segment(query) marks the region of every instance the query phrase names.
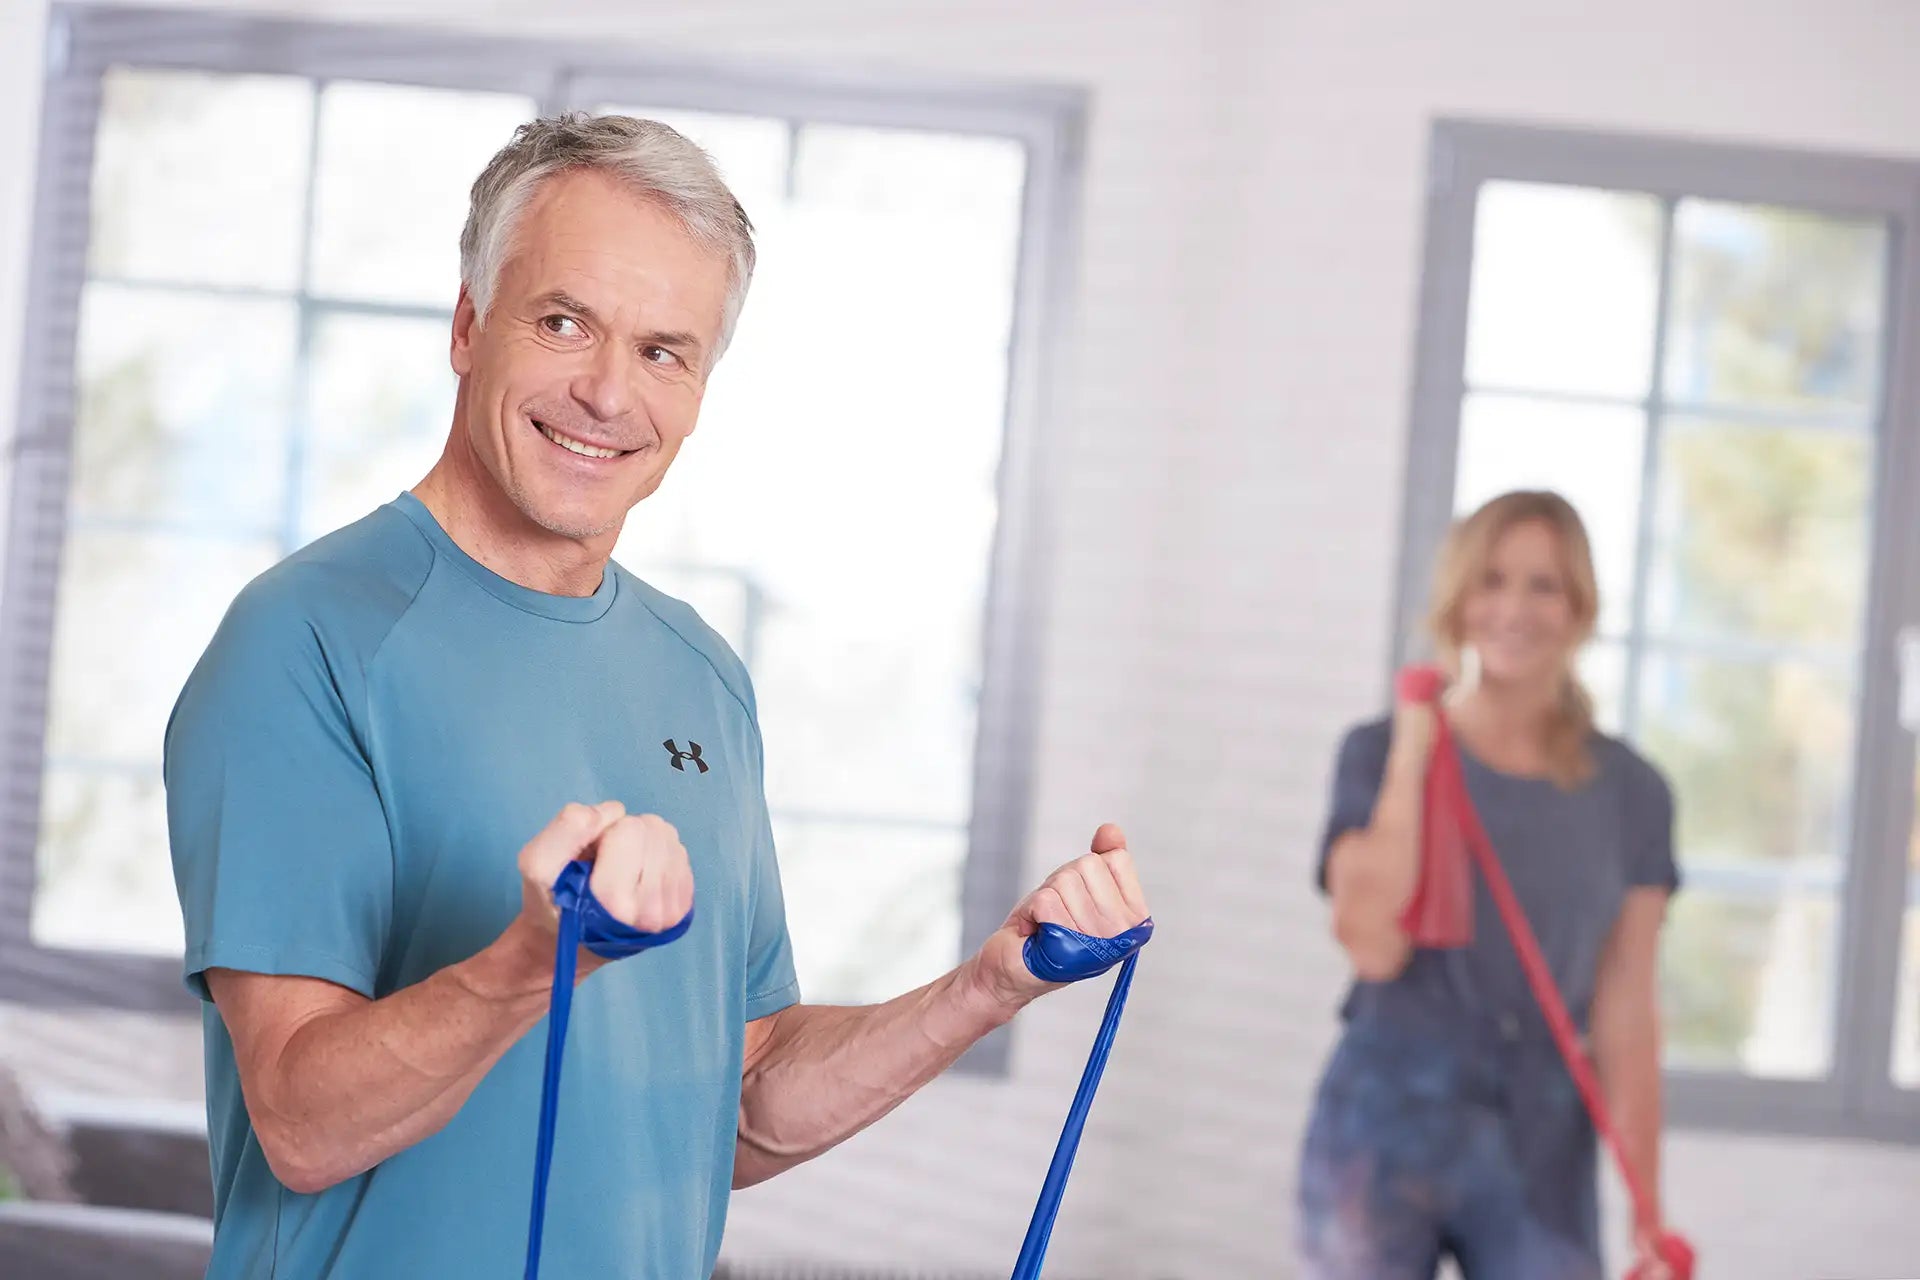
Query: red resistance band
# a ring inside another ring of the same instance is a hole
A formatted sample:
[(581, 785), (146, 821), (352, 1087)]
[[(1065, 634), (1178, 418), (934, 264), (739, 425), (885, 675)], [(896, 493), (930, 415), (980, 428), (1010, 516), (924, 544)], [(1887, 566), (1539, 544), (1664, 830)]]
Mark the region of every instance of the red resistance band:
[[(1397, 684), (1400, 699), (1432, 706), (1437, 729), (1423, 797), (1420, 877), (1400, 923), (1416, 947), (1457, 948), (1470, 944), (1474, 934), (1472, 868), (1477, 864), (1513, 944), (1528, 983), (1600, 1137), (1611, 1152), (1633, 1203), (1637, 1227), (1654, 1236), (1656, 1252), (1678, 1280), (1692, 1280), (1696, 1253), (1683, 1237), (1663, 1230), (1651, 1191), (1629, 1160), (1590, 1063), (1528, 919), (1511, 886), (1471, 800), (1450, 726), (1439, 705), (1444, 676), (1436, 667), (1415, 665), (1402, 671)], [(1628, 1280), (1644, 1274), (1638, 1267)]]

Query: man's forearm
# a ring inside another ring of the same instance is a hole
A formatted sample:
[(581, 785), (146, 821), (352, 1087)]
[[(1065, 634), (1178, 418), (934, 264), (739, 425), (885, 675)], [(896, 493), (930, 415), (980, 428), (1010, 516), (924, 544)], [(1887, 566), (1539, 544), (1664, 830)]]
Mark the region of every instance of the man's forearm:
[(546, 1013), (552, 962), (517, 925), (479, 954), (379, 1000), (347, 1004), (306, 1018), (280, 1044), (258, 1046), (262, 1061), (246, 1064), (249, 1114), (275, 1173), (292, 1191), (312, 1193), (360, 1173), (438, 1131), (449, 1121), (494, 1063)]
[(876, 1007), (794, 1006), (773, 1018), (773, 1032), (744, 1070), (734, 1177), (735, 1188), (753, 1185), (819, 1155), (883, 1117), (953, 1063), (970, 1046), (1012, 1017), (1018, 1008), (978, 978), (978, 956), (931, 983)]

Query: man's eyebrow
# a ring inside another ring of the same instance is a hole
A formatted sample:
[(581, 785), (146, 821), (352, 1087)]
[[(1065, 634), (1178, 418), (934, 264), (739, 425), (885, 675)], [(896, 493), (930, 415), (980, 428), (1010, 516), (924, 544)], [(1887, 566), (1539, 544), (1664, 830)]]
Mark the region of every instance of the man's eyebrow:
[(589, 320), (597, 321), (598, 317), (593, 308), (562, 290), (554, 290), (542, 295), (536, 299), (534, 304), (536, 308), (553, 307), (572, 312)]
[(657, 345), (668, 348), (683, 348), (698, 352), (701, 348), (701, 341), (696, 335), (685, 331), (657, 330), (639, 334), (639, 341), (644, 344)]

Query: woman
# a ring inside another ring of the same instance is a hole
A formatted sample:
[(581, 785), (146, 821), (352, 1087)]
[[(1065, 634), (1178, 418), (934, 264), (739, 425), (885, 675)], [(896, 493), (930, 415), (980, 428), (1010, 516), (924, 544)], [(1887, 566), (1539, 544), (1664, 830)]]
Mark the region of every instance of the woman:
[[(1398, 923), (1418, 876), (1422, 787), (1435, 731), (1432, 707), (1403, 703), (1387, 718), (1354, 727), (1341, 744), (1319, 872), (1337, 936), (1357, 974), (1342, 1011), (1347, 1026), (1319, 1088), (1301, 1166), (1301, 1250), (1311, 1280), (1428, 1280), (1450, 1254), (1467, 1280), (1599, 1280), (1596, 1136), (1538, 1010), (1490, 897), (1476, 875), (1475, 940), (1463, 950), (1416, 949)], [(1429, 623), (1442, 665), (1456, 677), (1444, 700), (1472, 797), (1590, 1050), (1631, 1159), (1656, 1191), (1661, 1112), (1656, 957), (1668, 897), (1676, 888), (1670, 789), (1656, 770), (1624, 743), (1598, 732), (1574, 665), (1599, 611), (1588, 537), (1574, 508), (1554, 493), (1514, 492), (1494, 499), (1455, 526), (1441, 554)]]

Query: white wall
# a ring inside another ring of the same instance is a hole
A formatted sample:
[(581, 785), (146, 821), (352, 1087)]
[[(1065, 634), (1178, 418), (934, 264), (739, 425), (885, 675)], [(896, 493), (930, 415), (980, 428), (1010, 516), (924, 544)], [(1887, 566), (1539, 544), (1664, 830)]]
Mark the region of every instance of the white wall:
[[(488, 3), (282, 0), (271, 9), (533, 33), (602, 34), (703, 56), (866, 63), (1079, 82), (1094, 93), (1082, 252), (1051, 481), (1060, 541), (1046, 661), (1034, 873), (1073, 852), (1102, 817), (1126, 821), (1149, 874), (1163, 933), (1143, 961), (1135, 999), (1053, 1251), (1057, 1273), (1136, 1278), (1287, 1275), (1292, 1172), (1306, 1100), (1330, 1037), (1342, 973), (1307, 878), (1335, 732), (1375, 706), (1383, 684), (1415, 300), (1426, 128), (1437, 112), (1920, 155), (1920, 9), (1894, 0), (1616, 0), (1608, 5), (1529, 0), (1320, 4), (1063, 0), (710, 0), (667, 7), (606, 0)], [(1010, 1261), (1098, 1011), (1099, 992), (1076, 990), (1028, 1016), (1010, 1082), (944, 1081), (841, 1152), (735, 1201), (730, 1253), (1000, 1269)], [(1920, 1152), (1682, 1133), (1670, 1141), (1670, 1202), (1719, 1277), (1920, 1275)], [(12, 0), (0, 84), (0, 376), (17, 350), (28, 130), (35, 42), (11, 38), (39, 21), (40, 0)], [(0, 1044), (54, 1034), (45, 1019), (16, 1014), (0, 1023)], [(94, 1083), (149, 1087), (108, 1068), (99, 1060)]]

